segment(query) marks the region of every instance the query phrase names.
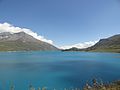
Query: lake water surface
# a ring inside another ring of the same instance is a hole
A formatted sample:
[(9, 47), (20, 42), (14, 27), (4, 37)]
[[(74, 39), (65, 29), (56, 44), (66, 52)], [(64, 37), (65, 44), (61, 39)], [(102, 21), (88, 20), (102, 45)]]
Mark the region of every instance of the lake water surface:
[(57, 88), (59, 90), (64, 88), (81, 87), (87, 82), (90, 82), (92, 78), (96, 78), (100, 80), (102, 80), (106, 82), (120, 79), (120, 54), (114, 53), (101, 53), (81, 52), (43, 52), (37, 51), (35, 52), (1, 52), (0, 55), (0, 90), (9, 90), (10, 84), (13, 83), (14, 83), (15, 87), (15, 90), (28, 90), (29, 84), (31, 84), (35, 87), (42, 87), (44, 86), (48, 88), (49, 89)]

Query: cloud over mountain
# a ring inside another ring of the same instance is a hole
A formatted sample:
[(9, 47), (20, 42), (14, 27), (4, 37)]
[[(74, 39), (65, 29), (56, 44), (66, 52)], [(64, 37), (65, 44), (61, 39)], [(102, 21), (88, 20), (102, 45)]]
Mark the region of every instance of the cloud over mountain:
[(90, 47), (97, 43), (99, 41), (90, 41), (88, 42), (80, 43), (72, 45), (62, 46), (59, 48), (64, 49), (69, 49), (73, 47), (75, 47), (81, 49)]
[(31, 30), (32, 29), (23, 28), (17, 27), (12, 25), (8, 23), (0, 23), (0, 32), (8, 32), (13, 33), (24, 32), (32, 36), (37, 39), (48, 43), (53, 44), (53, 41), (51, 40), (47, 40), (49, 39), (44, 38), (44, 36), (39, 35)]

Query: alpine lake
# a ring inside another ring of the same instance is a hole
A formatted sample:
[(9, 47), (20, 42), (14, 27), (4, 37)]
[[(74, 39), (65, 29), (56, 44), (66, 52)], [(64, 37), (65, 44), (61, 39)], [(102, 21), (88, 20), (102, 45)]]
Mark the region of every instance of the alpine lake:
[(0, 52), (0, 90), (9, 90), (11, 84), (14, 84), (15, 88), (15, 90), (28, 90), (30, 84), (34, 86), (35, 88), (42, 87), (40, 88), (45, 87), (49, 90), (51, 90), (54, 88), (56, 88), (58, 90), (62, 90), (65, 88), (82, 88), (85, 84), (86, 82), (90, 82), (93, 78), (97, 78), (100, 81), (109, 82), (120, 79), (120, 54), (118, 53), (108, 53), (88, 52), (72, 52), (52, 51), (32, 51), (30, 52)]

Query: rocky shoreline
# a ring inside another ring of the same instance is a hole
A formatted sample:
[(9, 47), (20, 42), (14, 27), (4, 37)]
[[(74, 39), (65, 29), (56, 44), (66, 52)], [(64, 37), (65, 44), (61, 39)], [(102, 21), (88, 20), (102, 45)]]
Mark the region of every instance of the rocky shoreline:
[[(92, 84), (86, 83), (86, 84), (82, 89), (78, 88), (65, 88), (62, 90), (120, 90), (120, 80), (115, 81), (113, 82), (107, 83), (101, 82), (103, 81), (99, 82), (96, 80), (98, 79), (93, 79), (92, 82)], [(41, 87), (35, 88), (31, 83), (28, 87), (28, 90), (50, 90), (50, 89), (46, 87)], [(10, 90), (16, 90), (14, 85), (13, 83), (10, 87)], [(51, 90), (59, 90), (55, 88), (54, 88), (52, 89)]]
[(97, 80), (95, 79), (92, 80), (92, 85), (89, 85), (87, 82), (83, 89), (84, 90), (120, 90), (120, 80), (119, 80), (109, 83), (97, 82)]

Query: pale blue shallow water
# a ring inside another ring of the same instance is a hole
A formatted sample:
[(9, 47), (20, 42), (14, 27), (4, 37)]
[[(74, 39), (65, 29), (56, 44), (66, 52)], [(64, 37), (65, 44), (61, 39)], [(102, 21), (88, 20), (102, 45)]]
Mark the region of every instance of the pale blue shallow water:
[(68, 88), (77, 87), (82, 87), (85, 83), (86, 81), (90, 82), (92, 78), (96, 78), (101, 79), (106, 82), (120, 79), (120, 54), (114, 53), (101, 53), (81, 52), (42, 52), (39, 51), (35, 52), (1, 52), (0, 55), (0, 90), (9, 90), (9, 87), (11, 83), (14, 83), (15, 85), (15, 90), (28, 90), (29, 83), (30, 84), (31, 84), (35, 87), (41, 87), (45, 86), (49, 89), (57, 88), (59, 90), (64, 88), (64, 87)]

